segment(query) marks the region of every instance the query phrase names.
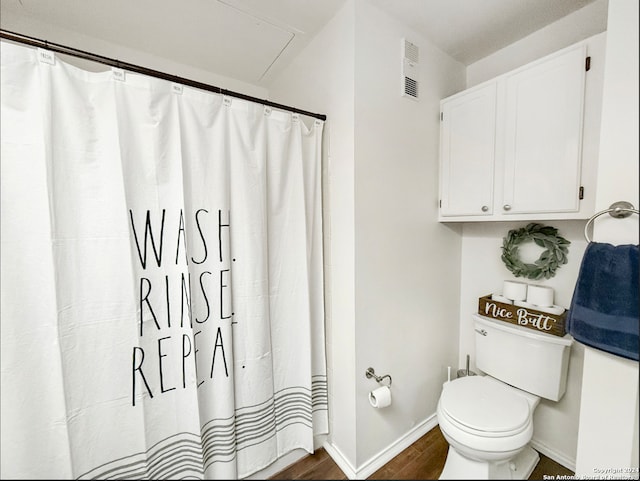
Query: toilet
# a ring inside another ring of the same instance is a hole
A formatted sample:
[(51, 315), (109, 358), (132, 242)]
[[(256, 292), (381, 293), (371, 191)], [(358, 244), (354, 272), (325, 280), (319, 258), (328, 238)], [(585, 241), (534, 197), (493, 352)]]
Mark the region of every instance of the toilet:
[(558, 402), (565, 393), (570, 349), (574, 339), (568, 334), (562, 337), (474, 314), (473, 319), (475, 331), (476, 365), (482, 375), (468, 376), (445, 382), (437, 407), (437, 416), (440, 428), (449, 445), (447, 457), (440, 479), (528, 479), (539, 460), (539, 455), (529, 444), (533, 435), (533, 414), (541, 398)]

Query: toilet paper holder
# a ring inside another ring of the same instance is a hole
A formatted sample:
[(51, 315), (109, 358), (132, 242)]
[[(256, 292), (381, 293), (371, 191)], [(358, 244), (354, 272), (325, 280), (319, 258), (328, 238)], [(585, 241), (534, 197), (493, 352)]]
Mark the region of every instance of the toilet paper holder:
[(389, 387), (391, 387), (392, 381), (392, 379), (390, 375), (378, 376), (375, 374), (374, 368), (370, 367), (366, 370), (365, 375), (368, 379), (373, 377), (378, 383), (382, 383), (382, 382), (385, 378), (389, 378)]

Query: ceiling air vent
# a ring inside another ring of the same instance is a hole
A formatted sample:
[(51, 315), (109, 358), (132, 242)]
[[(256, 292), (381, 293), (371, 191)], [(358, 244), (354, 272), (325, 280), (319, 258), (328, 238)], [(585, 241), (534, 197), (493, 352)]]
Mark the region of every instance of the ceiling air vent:
[(417, 100), (419, 96), (419, 49), (417, 45), (405, 39), (402, 39), (402, 96)]

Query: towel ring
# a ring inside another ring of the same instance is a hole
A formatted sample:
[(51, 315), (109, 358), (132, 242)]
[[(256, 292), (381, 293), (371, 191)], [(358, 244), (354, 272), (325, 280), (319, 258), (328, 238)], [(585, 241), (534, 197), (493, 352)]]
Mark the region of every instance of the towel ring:
[(591, 242), (588, 235), (588, 228), (591, 223), (598, 217), (605, 214), (609, 213), (612, 217), (617, 218), (625, 218), (629, 216), (633, 213), (637, 215), (640, 213), (631, 203), (624, 201), (619, 201), (614, 203), (607, 209), (598, 212), (589, 218), (585, 226), (584, 231), (584, 235), (587, 242)]

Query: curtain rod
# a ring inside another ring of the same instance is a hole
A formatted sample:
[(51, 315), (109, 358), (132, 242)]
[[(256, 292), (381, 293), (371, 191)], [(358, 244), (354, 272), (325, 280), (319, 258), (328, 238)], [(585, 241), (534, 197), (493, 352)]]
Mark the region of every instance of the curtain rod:
[(123, 69), (153, 77), (212, 92), (241, 99), (319, 119), (325, 121), (327, 115), (314, 113), (262, 99), (192, 80), (133, 64), (125, 62), (63, 45), (5, 30), (0, 28), (0, 37), (9, 40), (80, 58)]

